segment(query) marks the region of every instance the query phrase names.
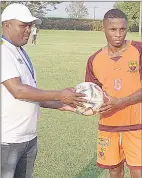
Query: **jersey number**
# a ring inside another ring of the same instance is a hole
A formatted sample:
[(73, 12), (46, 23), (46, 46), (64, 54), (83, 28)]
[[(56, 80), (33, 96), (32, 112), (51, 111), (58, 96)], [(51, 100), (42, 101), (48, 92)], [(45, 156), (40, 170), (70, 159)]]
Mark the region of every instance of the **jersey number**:
[(114, 82), (114, 89), (116, 90), (120, 90), (121, 88), (121, 79), (115, 79)]

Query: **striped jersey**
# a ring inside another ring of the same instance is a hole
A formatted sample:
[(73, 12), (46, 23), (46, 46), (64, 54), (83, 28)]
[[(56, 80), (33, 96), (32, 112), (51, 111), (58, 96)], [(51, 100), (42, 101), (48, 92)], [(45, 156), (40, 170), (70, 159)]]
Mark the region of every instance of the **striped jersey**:
[[(142, 88), (142, 42), (133, 41), (129, 41), (127, 48), (121, 55), (116, 57), (112, 57), (107, 54), (103, 48), (98, 51), (90, 57), (89, 57), (86, 69), (86, 73), (85, 80), (87, 82), (92, 82), (97, 84), (102, 87), (103, 91), (105, 91), (109, 95), (116, 98), (121, 98), (129, 96), (137, 91)], [(99, 121), (99, 129), (101, 130), (113, 132), (117, 131), (142, 130), (142, 117), (141, 113), (142, 105), (141, 103), (136, 103), (138, 104), (131, 105), (121, 110), (119, 110), (106, 116)]]

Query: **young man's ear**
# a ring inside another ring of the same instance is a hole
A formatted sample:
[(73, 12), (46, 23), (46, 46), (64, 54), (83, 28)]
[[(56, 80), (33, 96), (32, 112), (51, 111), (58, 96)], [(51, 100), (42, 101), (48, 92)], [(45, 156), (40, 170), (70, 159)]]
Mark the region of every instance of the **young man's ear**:
[(104, 32), (104, 25), (102, 21), (101, 30), (102, 31)]

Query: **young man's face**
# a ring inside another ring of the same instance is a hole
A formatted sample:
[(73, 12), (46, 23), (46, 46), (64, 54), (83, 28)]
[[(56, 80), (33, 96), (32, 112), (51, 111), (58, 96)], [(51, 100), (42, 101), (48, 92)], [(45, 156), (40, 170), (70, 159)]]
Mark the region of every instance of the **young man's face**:
[(105, 34), (106, 38), (108, 42), (109, 43), (113, 46), (118, 48), (122, 46), (126, 36), (127, 32), (127, 20), (124, 18), (107, 18), (109, 19), (105, 19), (103, 23), (103, 30)]
[(11, 41), (17, 46), (22, 46), (26, 44), (27, 44), (31, 31), (32, 23), (24, 23), (20, 21), (16, 20), (12, 20), (8, 22), (8, 34), (10, 38)]

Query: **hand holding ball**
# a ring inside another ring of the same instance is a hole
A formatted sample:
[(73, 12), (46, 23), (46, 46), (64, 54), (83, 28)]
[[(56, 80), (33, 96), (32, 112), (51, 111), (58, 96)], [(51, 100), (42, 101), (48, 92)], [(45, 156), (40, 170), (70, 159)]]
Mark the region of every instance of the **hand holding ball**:
[(103, 105), (104, 101), (104, 94), (102, 90), (97, 84), (90, 82), (83, 82), (76, 86), (76, 92), (80, 92), (86, 95), (86, 97), (83, 97), (89, 102), (85, 103), (86, 102), (82, 103), (83, 105), (83, 107), (77, 106), (76, 111), (76, 113), (85, 115), (89, 116), (87, 115), (92, 115), (96, 112), (97, 112), (99, 108)]

